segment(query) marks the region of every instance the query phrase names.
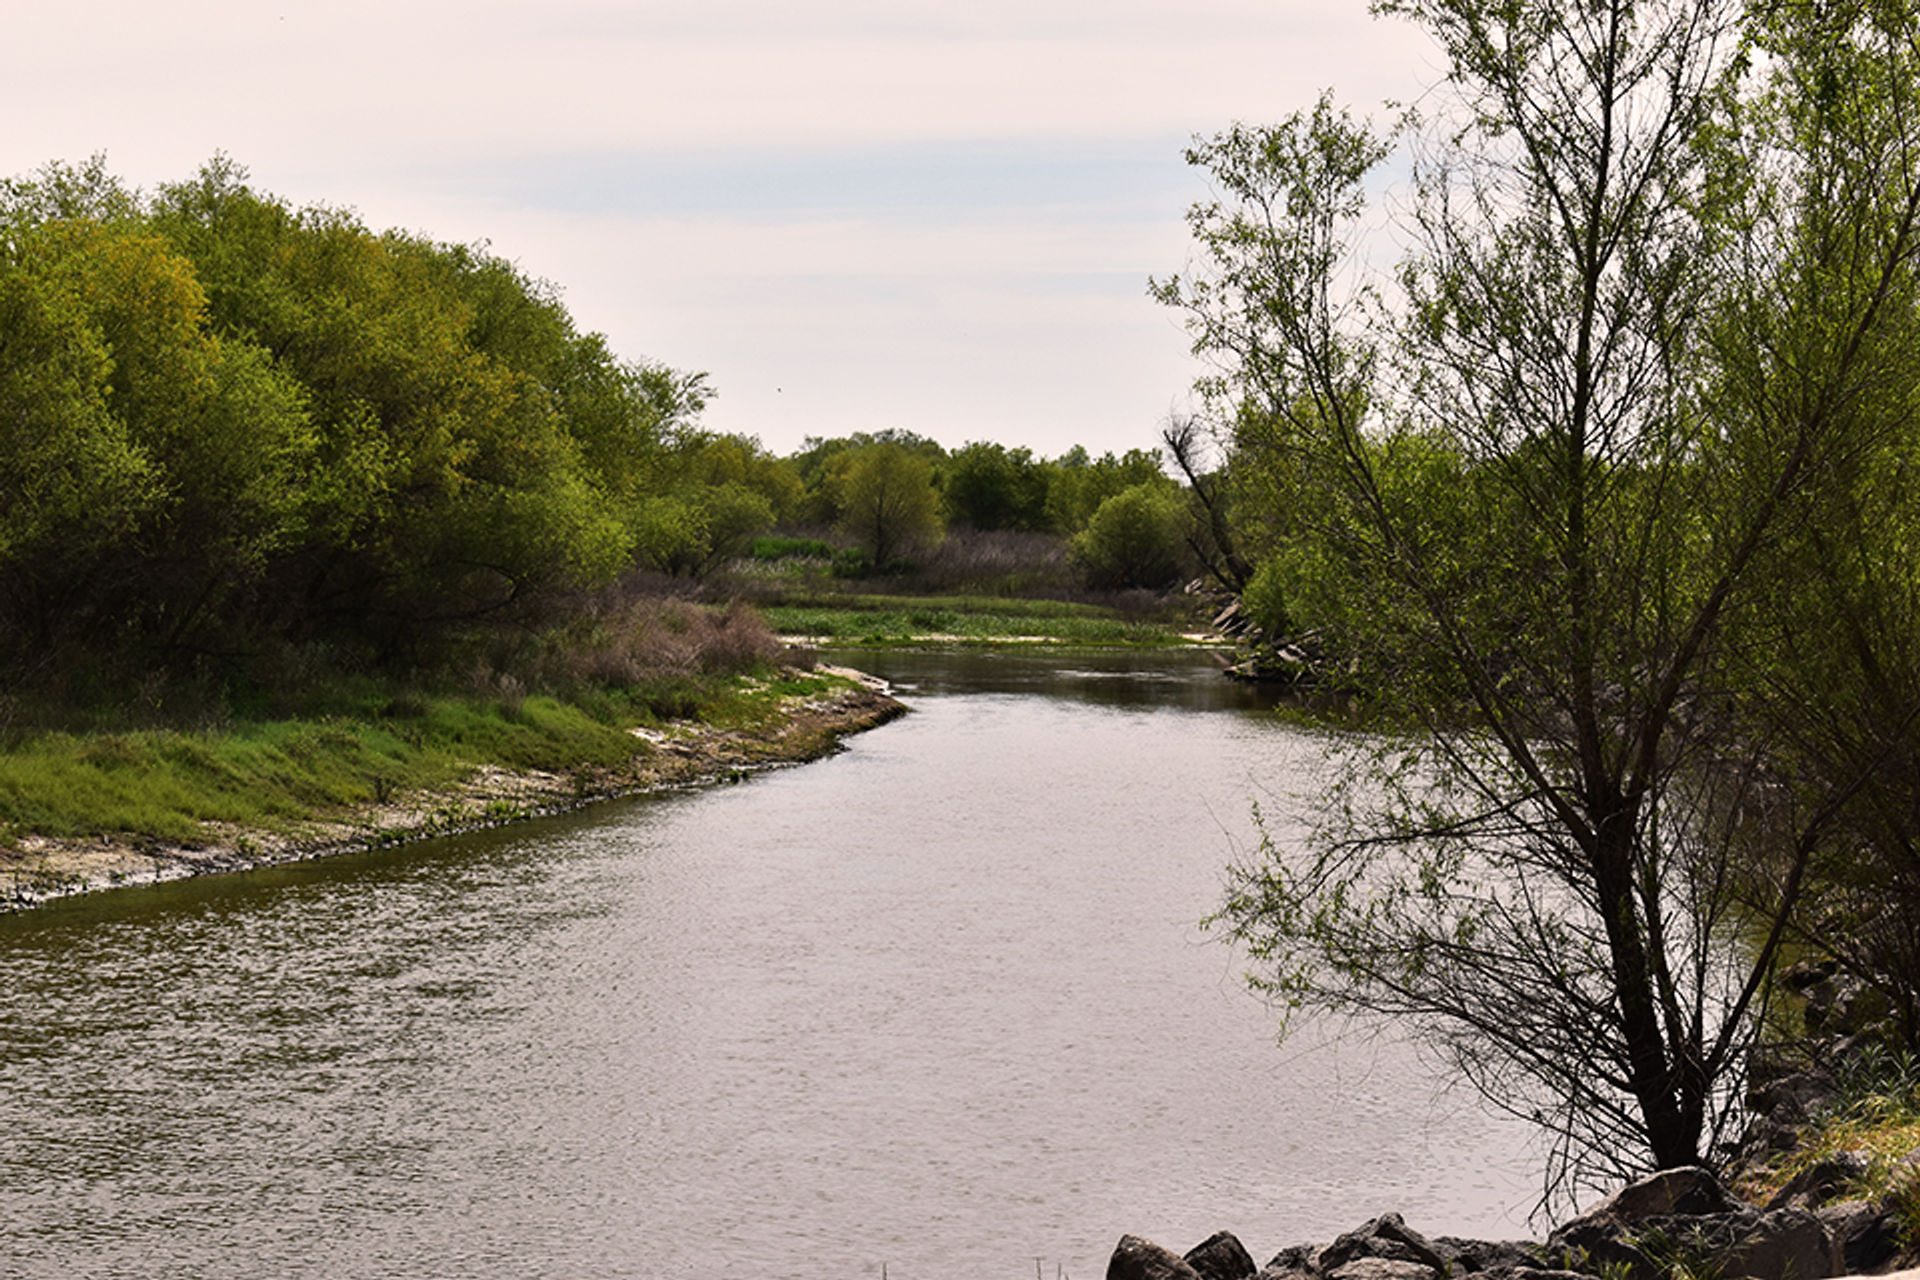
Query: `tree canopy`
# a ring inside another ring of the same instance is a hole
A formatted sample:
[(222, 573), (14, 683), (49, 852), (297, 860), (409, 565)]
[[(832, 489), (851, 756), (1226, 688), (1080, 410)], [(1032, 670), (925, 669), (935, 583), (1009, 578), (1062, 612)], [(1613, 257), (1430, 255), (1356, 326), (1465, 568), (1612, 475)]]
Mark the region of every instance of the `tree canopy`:
[(0, 188), (0, 527), (0, 648), (20, 671), (68, 648), (136, 652), (143, 664), (194, 663), (269, 643), (323, 640), (399, 655), (472, 618), (509, 615), (546, 591), (602, 581), (630, 562), (651, 497), (672, 480), (667, 461), (710, 393), (702, 377), (615, 359), (600, 336), (578, 332), (552, 288), (479, 249), (369, 229), (343, 210), (294, 207), (252, 189), (237, 166), (217, 158), (192, 178), (145, 197), (126, 191), (97, 160), (83, 167), (53, 166)]
[[(1552, 1125), (1559, 1184), (1708, 1159), (1738, 1121), (1740, 1075), (1812, 872), (1859, 810), (1868, 762), (1829, 752), (1822, 770), (1780, 754), (1786, 704), (1756, 692), (1789, 676), (1764, 641), (1797, 556), (1866, 458), (1912, 440), (1920, 136), (1913, 111), (1915, 17), (1895, 5), (1787, 3), (1752, 12), (1723, 0), (1606, 0), (1585, 6), (1398, 0), (1377, 7), (1425, 27), (1448, 58), (1446, 85), (1399, 134), (1382, 136), (1328, 98), (1273, 128), (1237, 127), (1191, 150), (1221, 194), (1191, 212), (1200, 266), (1154, 289), (1189, 315), (1195, 348), (1219, 371), (1200, 386), (1249, 486), (1274, 498), (1256, 541), (1278, 610), (1329, 639), (1396, 732), (1389, 754), (1352, 767), (1306, 848), (1269, 843), (1241, 869), (1219, 921), (1250, 949), (1258, 980), (1290, 1006), (1381, 1013), (1411, 1021), (1495, 1102)], [(1406, 257), (1390, 276), (1364, 252), (1359, 229), (1379, 166), (1394, 153), (1410, 158), (1412, 188), (1395, 199)]]

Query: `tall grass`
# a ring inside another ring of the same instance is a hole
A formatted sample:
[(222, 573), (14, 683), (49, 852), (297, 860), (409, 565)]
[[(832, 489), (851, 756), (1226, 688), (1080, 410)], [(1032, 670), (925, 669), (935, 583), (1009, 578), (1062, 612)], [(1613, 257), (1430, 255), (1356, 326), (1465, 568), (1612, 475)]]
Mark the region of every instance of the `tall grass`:
[(1762, 1201), (1803, 1171), (1836, 1154), (1855, 1151), (1867, 1158), (1867, 1171), (1853, 1193), (1890, 1204), (1896, 1214), (1903, 1249), (1920, 1249), (1920, 1169), (1910, 1159), (1920, 1148), (1920, 1058), (1908, 1051), (1868, 1045), (1847, 1063), (1838, 1076), (1838, 1091), (1788, 1157), (1756, 1174), (1743, 1190)]

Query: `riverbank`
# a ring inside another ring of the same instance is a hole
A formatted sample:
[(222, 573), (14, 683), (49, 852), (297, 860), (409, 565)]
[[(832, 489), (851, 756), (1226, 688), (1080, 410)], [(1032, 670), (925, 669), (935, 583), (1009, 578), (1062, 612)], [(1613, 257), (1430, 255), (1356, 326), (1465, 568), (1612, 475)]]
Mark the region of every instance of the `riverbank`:
[(1136, 1235), (1123, 1235), (1108, 1265), (1107, 1280), (1448, 1280), (1695, 1280), (1720, 1276), (1750, 1280), (1818, 1280), (1869, 1275), (1920, 1278), (1914, 1253), (1901, 1239), (1903, 1226), (1898, 1205), (1862, 1196), (1843, 1168), (1810, 1168), (1763, 1203), (1746, 1202), (1704, 1168), (1684, 1167), (1651, 1173), (1560, 1225), (1542, 1242), (1470, 1240), (1420, 1234), (1397, 1213), (1384, 1214), (1326, 1244), (1302, 1243), (1283, 1249), (1262, 1268), (1233, 1232), (1220, 1231), (1182, 1256)]
[(25, 832), (0, 845), (0, 911), (27, 909), (77, 894), (156, 883), (213, 873), (240, 871), (418, 840), (571, 810), (604, 800), (737, 778), (752, 771), (813, 760), (832, 752), (844, 737), (889, 721), (907, 710), (880, 682), (848, 669), (818, 668), (834, 678), (827, 687), (779, 699), (748, 723), (682, 720), (631, 729), (638, 750), (619, 764), (591, 763), (562, 770), (479, 766), (449, 786), (393, 794), (372, 802), (267, 828), (208, 823), (196, 838), (174, 841), (111, 834), (77, 838)]

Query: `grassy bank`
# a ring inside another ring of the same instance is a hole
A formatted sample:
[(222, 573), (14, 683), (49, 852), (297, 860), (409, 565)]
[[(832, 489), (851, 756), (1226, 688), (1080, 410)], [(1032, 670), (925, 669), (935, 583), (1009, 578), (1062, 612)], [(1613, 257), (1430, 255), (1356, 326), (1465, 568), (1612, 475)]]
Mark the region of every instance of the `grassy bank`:
[(25, 833), (67, 838), (110, 835), (141, 840), (180, 842), (201, 837), (209, 825), (272, 829), (400, 795), (446, 787), (485, 765), (518, 770), (582, 772), (620, 767), (654, 749), (633, 732), (683, 721), (708, 725), (754, 727), (772, 718), (784, 699), (818, 692), (836, 683), (830, 676), (767, 673), (757, 676), (682, 678), (643, 689), (606, 690), (584, 697), (438, 695), (370, 689), (332, 713), (312, 717), (234, 723), (215, 729), (30, 734), (0, 752), (0, 849)]
[(685, 784), (821, 754), (842, 735), (896, 715), (901, 706), (849, 675), (797, 669), (766, 622), (752, 611), (630, 590), (600, 593), (544, 629), (478, 629), (471, 642), (404, 670), (319, 662), (286, 665), (290, 678), (272, 681), (122, 681), (84, 699), (50, 688), (0, 699), (0, 907), (28, 905), (81, 890), (252, 866), (502, 822), (614, 795)]
[(973, 596), (913, 596), (824, 592), (812, 595), (796, 594), (759, 606), (770, 625), (783, 635), (818, 643), (883, 646), (933, 642), (985, 644), (1051, 644), (1081, 646), (1168, 646), (1187, 643), (1185, 628), (1192, 623), (1164, 610), (1145, 611), (1114, 606), (1043, 599), (1019, 599)]
[(842, 735), (891, 719), (901, 705), (847, 674), (770, 668), (758, 672), (682, 683), (683, 714), (664, 718), (642, 705), (610, 696), (591, 703), (536, 696), (509, 702), (412, 695), (363, 715), (239, 724), (215, 730), (39, 735), (0, 754), (0, 909), (30, 905), (70, 893), (288, 861), (350, 847), (389, 844), (571, 808), (596, 799), (741, 775), (752, 768), (813, 758), (830, 750)]

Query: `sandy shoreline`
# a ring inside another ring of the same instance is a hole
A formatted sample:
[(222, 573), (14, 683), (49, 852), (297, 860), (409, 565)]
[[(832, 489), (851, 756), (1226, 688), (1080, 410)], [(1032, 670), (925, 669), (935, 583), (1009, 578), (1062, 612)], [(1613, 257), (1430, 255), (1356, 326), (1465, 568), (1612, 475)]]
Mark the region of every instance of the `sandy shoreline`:
[(481, 828), (574, 809), (606, 799), (697, 785), (755, 770), (813, 760), (832, 752), (844, 736), (890, 721), (907, 710), (878, 681), (849, 670), (822, 667), (822, 671), (851, 678), (855, 684), (808, 697), (789, 699), (775, 724), (754, 731), (722, 730), (696, 724), (670, 725), (659, 731), (635, 731), (646, 747), (624, 766), (563, 773), (482, 768), (451, 790), (405, 795), (290, 831), (214, 830), (205, 842), (191, 846), (144, 843), (110, 838), (66, 839), (26, 836), (13, 849), (0, 849), (0, 912), (27, 909), (72, 895), (288, 863)]

